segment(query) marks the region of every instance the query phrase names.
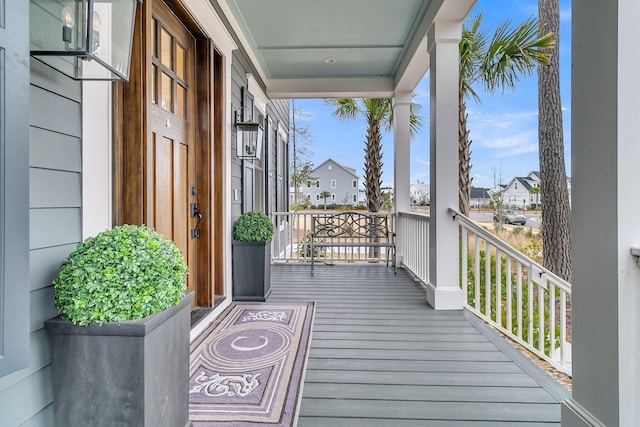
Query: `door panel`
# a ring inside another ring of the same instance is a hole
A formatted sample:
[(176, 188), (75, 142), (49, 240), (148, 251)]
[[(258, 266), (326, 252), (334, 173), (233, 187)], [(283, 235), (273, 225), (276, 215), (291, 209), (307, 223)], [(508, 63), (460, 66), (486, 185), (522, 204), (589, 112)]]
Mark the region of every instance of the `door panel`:
[[(219, 237), (225, 232), (221, 214), (222, 200), (223, 129), (222, 62), (211, 41), (195, 24), (179, 0), (148, 0), (143, 3), (136, 18), (130, 80), (126, 83), (115, 83), (114, 88), (114, 224), (148, 224), (175, 241), (187, 260), (189, 267), (188, 285), (196, 294), (195, 303), (201, 307), (212, 307), (215, 301), (214, 295), (223, 295), (223, 268), (224, 250)], [(196, 222), (190, 207), (195, 202), (202, 217), (195, 240), (190, 236)]]
[(151, 179), (150, 187), (153, 195), (153, 211), (150, 216), (157, 231), (174, 241), (183, 254), (189, 267), (188, 288), (195, 291), (197, 281), (196, 250), (196, 238), (190, 235), (194, 224), (189, 205), (196, 202), (195, 173), (196, 162), (194, 110), (195, 106), (194, 78), (195, 74), (195, 41), (193, 37), (170, 11), (160, 2), (153, 2), (152, 46), (152, 65), (151, 69), (154, 74), (151, 80), (150, 130), (154, 143), (147, 176)]

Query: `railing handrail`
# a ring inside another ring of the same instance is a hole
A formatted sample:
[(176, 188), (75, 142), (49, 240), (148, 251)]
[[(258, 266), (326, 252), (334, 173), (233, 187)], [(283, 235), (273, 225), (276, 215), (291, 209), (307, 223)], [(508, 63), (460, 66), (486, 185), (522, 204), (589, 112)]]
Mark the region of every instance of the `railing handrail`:
[(399, 216), (404, 217), (418, 219), (430, 219), (430, 214), (426, 213), (400, 211), (398, 214)]
[(503, 252), (522, 263), (531, 265), (538, 269), (564, 290), (570, 294), (571, 292), (571, 284), (554, 273), (541, 265), (532, 259), (523, 254), (512, 246), (494, 235), (476, 223), (472, 220), (453, 208), (448, 208), (449, 212), (453, 215), (454, 219), (462, 223), (468, 228), (478, 235), (498, 248)]

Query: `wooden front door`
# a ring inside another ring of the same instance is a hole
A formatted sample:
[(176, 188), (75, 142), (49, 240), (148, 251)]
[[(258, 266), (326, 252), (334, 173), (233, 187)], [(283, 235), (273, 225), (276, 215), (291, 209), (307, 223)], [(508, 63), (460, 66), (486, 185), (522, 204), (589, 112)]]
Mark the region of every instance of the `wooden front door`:
[(202, 33), (179, 1), (148, 0), (142, 4), (137, 15), (132, 47), (131, 74), (128, 82), (114, 84), (114, 224), (147, 224), (177, 243), (189, 266), (188, 287), (197, 293), (193, 304), (201, 307), (213, 307), (216, 295), (223, 295), (223, 249), (219, 238), (224, 232), (221, 210), (222, 206), (223, 135), (222, 61), (206, 34)]
[(182, 252), (189, 266), (188, 289), (196, 292), (197, 274), (197, 234), (196, 225), (201, 214), (196, 204), (196, 167), (195, 108), (195, 39), (190, 33), (161, 1), (154, 1), (150, 38), (152, 47), (151, 76), (151, 98), (149, 108), (149, 130), (150, 137), (147, 155), (147, 218), (151, 220), (155, 229), (166, 237), (174, 241)]

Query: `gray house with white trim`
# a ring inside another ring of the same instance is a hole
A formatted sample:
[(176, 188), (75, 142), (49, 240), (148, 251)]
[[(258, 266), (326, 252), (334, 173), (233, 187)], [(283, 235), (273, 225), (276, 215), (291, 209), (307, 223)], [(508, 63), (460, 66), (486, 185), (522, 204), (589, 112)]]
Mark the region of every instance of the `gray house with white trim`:
[(326, 200), (327, 204), (354, 205), (358, 205), (359, 179), (355, 169), (343, 165), (330, 158), (329, 158), (314, 169), (311, 173), (312, 179), (308, 180), (301, 188), (301, 193), (309, 200), (312, 205), (324, 205), (325, 199), (320, 195), (325, 191), (331, 194)]

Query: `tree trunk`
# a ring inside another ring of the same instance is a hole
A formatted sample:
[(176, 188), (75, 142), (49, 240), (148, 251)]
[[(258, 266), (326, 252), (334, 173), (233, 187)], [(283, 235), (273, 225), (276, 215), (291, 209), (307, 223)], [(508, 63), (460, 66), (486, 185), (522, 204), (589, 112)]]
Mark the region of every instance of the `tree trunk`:
[(468, 115), (466, 112), (466, 104), (462, 95), (463, 94), (459, 94), (459, 209), (462, 214), (469, 217), (470, 207), (470, 193), (472, 181), (470, 177), (470, 146), (472, 141), (469, 138), (469, 131), (467, 128), (467, 121)]
[(570, 211), (564, 155), (562, 117), (559, 78), (559, 7), (558, 0), (538, 0), (539, 20), (546, 31), (552, 31), (556, 36), (556, 45), (550, 53), (549, 64), (538, 67), (539, 139), (539, 152), (541, 179), (542, 224), (544, 266), (569, 282), (571, 275), (570, 240)]
[(369, 212), (379, 212), (382, 203), (381, 194), (382, 154), (381, 143), (380, 121), (369, 116), (368, 119), (368, 133), (365, 145), (365, 181), (367, 200), (367, 204)]

